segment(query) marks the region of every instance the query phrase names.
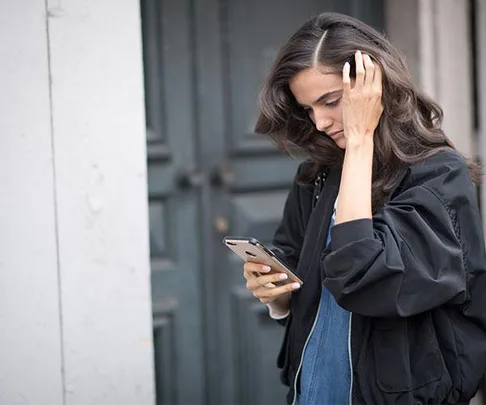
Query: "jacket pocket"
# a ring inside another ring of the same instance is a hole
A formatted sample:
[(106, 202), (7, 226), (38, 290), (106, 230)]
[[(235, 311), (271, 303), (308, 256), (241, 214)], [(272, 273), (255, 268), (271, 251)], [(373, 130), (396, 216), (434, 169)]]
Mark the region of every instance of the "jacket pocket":
[(384, 392), (388, 393), (409, 392), (441, 379), (446, 371), (439, 348), (430, 312), (408, 318), (388, 319), (373, 319), (373, 340), (376, 375), (378, 387)]

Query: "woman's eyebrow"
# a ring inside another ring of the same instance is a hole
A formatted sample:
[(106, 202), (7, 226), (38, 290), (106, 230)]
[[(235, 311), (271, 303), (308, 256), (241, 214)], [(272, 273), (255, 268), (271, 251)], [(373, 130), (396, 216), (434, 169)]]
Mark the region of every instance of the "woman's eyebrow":
[[(323, 94), (316, 99), (312, 104), (316, 104), (319, 103), (333, 95), (337, 94), (342, 92), (342, 89), (337, 89), (335, 90), (329, 91)], [(301, 107), (309, 107), (306, 105), (301, 103), (297, 101), (298, 105)]]
[(313, 104), (316, 104), (324, 100), (337, 93), (342, 92), (342, 89), (336, 89), (338, 90), (333, 90), (325, 93), (316, 99)]

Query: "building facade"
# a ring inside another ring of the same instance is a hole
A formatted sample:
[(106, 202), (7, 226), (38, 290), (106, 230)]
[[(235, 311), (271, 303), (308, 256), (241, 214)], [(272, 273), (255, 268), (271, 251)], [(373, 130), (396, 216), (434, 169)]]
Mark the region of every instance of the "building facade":
[(240, 264), (220, 242), (225, 235), (253, 235), (265, 243), (271, 240), (298, 162), (282, 154), (251, 131), (257, 114), (256, 94), (278, 47), (306, 18), (323, 11), (337, 11), (353, 15), (384, 31), (405, 55), (415, 80), (445, 108), (444, 130), (464, 154), (482, 161), (486, 155), (486, 76), (486, 4), (477, 0), (156, 0), (3, 0), (0, 5), (1, 76), (0, 197), (0, 316), (5, 330), (0, 335), (0, 404), (80, 405), (211, 404), (282, 404), (285, 392), (274, 364), (283, 330), (268, 318), (265, 308), (245, 291)]

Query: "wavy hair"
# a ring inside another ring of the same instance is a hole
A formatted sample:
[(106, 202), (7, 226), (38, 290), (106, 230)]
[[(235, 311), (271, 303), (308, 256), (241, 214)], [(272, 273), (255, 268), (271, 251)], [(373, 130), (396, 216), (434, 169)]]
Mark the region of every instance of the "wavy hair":
[[(297, 103), (289, 87), (289, 82), (296, 74), (310, 67), (325, 67), (340, 75), (345, 61), (351, 64), (351, 77), (355, 77), (355, 52), (359, 50), (370, 55), (374, 62), (379, 64), (383, 73), (383, 88), (382, 99), (384, 110), (375, 131), (372, 191), (372, 202), (374, 210), (382, 205), (408, 165), (421, 161), (441, 150), (455, 148), (441, 128), (443, 112), (440, 106), (413, 84), (411, 76), (403, 58), (394, 46), (379, 32), (357, 19), (337, 13), (324, 13), (307, 21), (281, 48), (260, 93), (260, 112), (255, 128), (256, 133), (268, 135), (277, 146), (289, 153), (296, 148), (307, 153), (311, 161), (297, 178), (300, 183), (310, 183), (323, 169), (342, 165), (344, 152), (327, 136), (318, 131), (306, 112)], [(472, 161), (467, 161), (473, 182), (479, 183), (479, 166)]]

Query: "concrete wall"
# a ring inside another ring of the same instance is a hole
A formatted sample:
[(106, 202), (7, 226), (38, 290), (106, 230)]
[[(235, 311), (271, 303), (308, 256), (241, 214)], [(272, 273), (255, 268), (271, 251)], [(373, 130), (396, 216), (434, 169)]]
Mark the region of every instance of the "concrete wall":
[(1, 0), (0, 5), (0, 47), (2, 54), (0, 81), (0, 261), (0, 404), (79, 405), (154, 404), (152, 329), (151, 322), (144, 107), (139, 8), (138, 0)]
[(473, 124), (472, 53), (470, 35), (469, 4), (468, 0), (387, 0), (386, 5), (387, 30), (390, 39), (405, 55), (412, 73), (421, 87), (440, 104), (444, 111), (444, 120), (443, 127), (447, 135), (461, 152), (470, 157), (474, 157), (476, 153)]
[(0, 67), (0, 289), (0, 404), (62, 404), (62, 356), (59, 298), (60, 300), (57, 248), (56, 222), (50, 117), (45, 9), (43, 1), (3, 0), (0, 4), (0, 48), (3, 52)]
[[(478, 100), (479, 126), (478, 131), (479, 147), (478, 149), (482, 164), (486, 166), (486, 2), (482, 0), (478, 0), (476, 3), (477, 5), (475, 19), (476, 17), (476, 28), (478, 68), (477, 72), (478, 76), (478, 85), (477, 92)], [(482, 205), (483, 219), (486, 219), (486, 183), (481, 189), (481, 201)], [(484, 232), (486, 236), (486, 220), (484, 220)]]

